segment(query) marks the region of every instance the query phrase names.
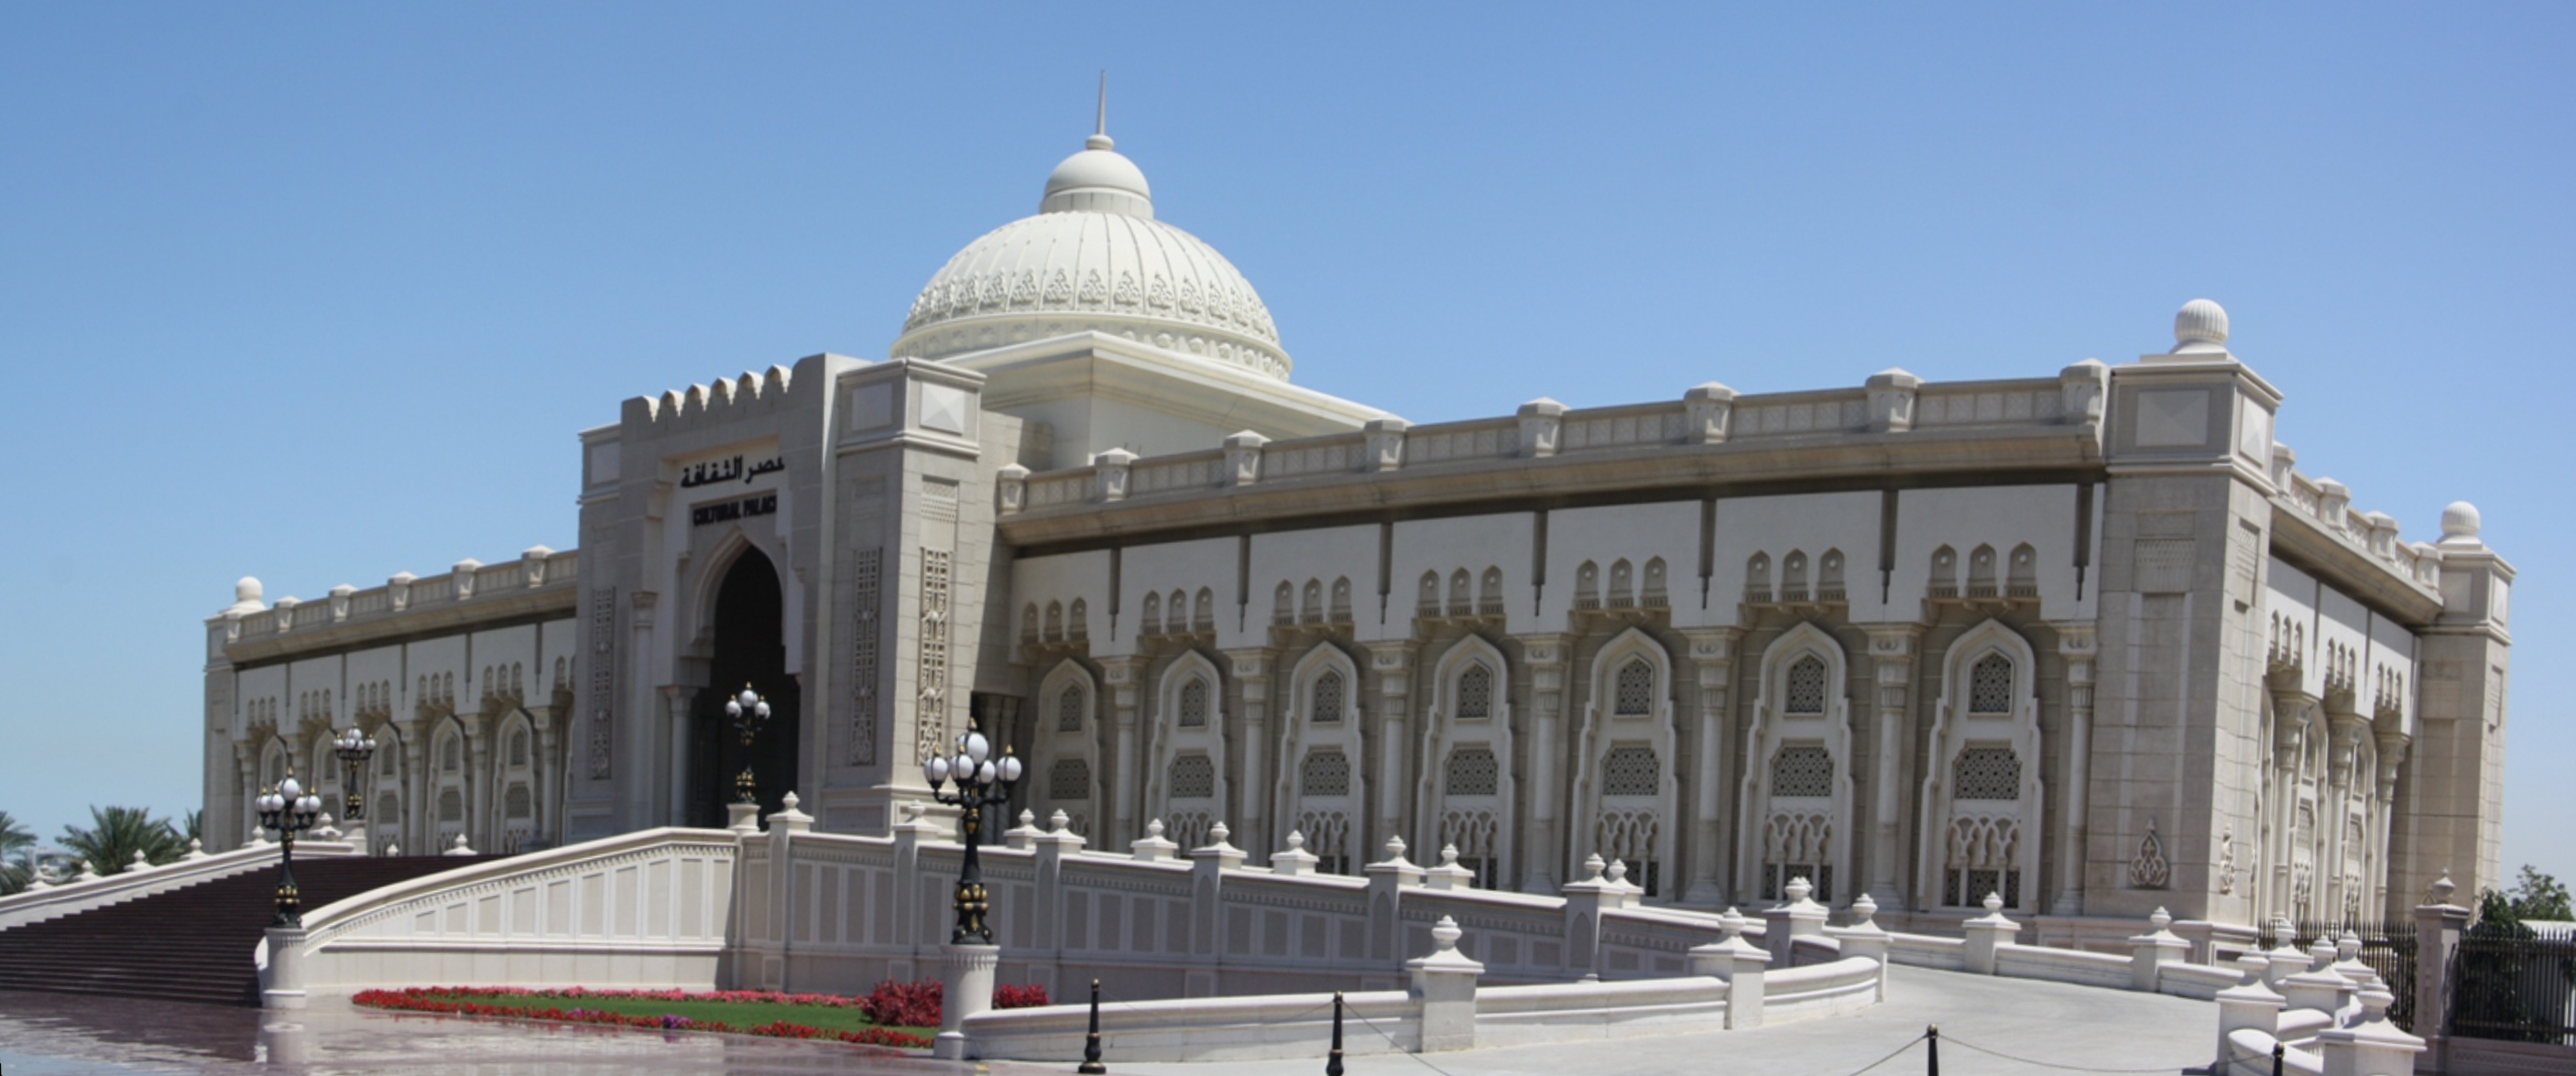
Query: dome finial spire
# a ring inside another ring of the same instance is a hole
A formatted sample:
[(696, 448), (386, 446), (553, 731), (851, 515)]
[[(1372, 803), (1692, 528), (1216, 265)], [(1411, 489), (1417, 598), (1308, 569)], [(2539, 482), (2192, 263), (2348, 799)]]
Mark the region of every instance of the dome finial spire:
[(1095, 133), (1086, 140), (1086, 148), (1104, 150), (1113, 148), (1115, 142), (1105, 133), (1106, 109), (1106, 72), (1104, 68), (1100, 73), (1095, 122)]

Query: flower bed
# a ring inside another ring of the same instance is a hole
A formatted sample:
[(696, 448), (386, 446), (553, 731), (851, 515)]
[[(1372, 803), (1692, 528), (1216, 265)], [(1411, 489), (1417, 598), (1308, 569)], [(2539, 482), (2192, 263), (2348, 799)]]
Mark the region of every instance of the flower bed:
[[(434, 987), (362, 991), (351, 999), (360, 1005), (392, 1011), (521, 1018), (658, 1030), (684, 1030), (803, 1039), (823, 1039), (872, 1046), (920, 1049), (930, 1047), (929, 1026), (899, 1028), (870, 1023), (862, 999), (831, 995), (746, 991), (691, 992), (665, 991), (534, 990), (497, 987)], [(719, 1016), (739, 1012), (734, 1021)]]

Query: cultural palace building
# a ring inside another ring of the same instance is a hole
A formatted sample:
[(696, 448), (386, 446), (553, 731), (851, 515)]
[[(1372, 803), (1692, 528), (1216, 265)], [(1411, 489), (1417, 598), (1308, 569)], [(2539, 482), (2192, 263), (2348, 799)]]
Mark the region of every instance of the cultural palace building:
[[(205, 822), (215, 849), (251, 839), (250, 799), (293, 766), (340, 812), (332, 732), (359, 725), (381, 743), (364, 781), (371, 848), (525, 850), (665, 825), (721, 826), (732, 773), (750, 766), (771, 806), (792, 789), (823, 831), (880, 834), (925, 793), (919, 763), (973, 725), (1029, 761), (1012, 813), (1062, 811), (1095, 846), (1122, 848), (1156, 820), (1186, 849), (1218, 822), (1255, 858), (1300, 841), (1326, 871), (1356, 871), (1388, 837), (1455, 853), (1482, 886), (1553, 893), (1593, 853), (1624, 862), (1651, 902), (1754, 906), (1802, 875), (1834, 906), (1869, 892), (1893, 925), (1967, 916), (1989, 891), (2061, 935), (2129, 931), (2154, 908), (2218, 923), (2373, 919), (2404, 910), (2444, 871), (2469, 891), (2497, 884), (2511, 566), (2481, 542), (2476, 510), (2453, 504), (2434, 542), (2411, 541), (2272, 437), (2284, 394), (2229, 352), (2227, 314), (2204, 299), (2181, 308), (2170, 349), (2114, 365), (2086, 360), (2014, 380), (1936, 383), (1893, 368), (1856, 385), (1752, 396), (1711, 381), (1637, 404), (1579, 410), (1539, 397), (1507, 415), (1427, 425), (1297, 386), (1281, 335), (1252, 285), (1208, 243), (1156, 217), (1144, 174), (1098, 133), (1049, 175), (1038, 211), (979, 237), (930, 277), (881, 362), (830, 354), (625, 401), (612, 422), (581, 432), (580, 546), (268, 604), (254, 579), (207, 625)], [(723, 700), (749, 683), (777, 715), (747, 751), (724, 722)]]

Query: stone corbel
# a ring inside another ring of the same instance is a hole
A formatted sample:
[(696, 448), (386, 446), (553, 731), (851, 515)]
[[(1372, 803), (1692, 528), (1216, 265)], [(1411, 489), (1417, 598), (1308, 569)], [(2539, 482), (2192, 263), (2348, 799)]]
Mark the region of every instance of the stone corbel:
[(1245, 430), (1226, 437), (1223, 442), (1226, 484), (1237, 486), (1250, 485), (1259, 482), (1263, 450), (1269, 438), (1256, 432)]
[(1871, 433), (1903, 432), (1910, 430), (1914, 416), (1917, 392), (1923, 380), (1902, 369), (1892, 368), (1869, 377), (1865, 385), (1867, 394)]
[(1118, 502), (1127, 495), (1130, 469), (1138, 456), (1122, 448), (1113, 448), (1092, 456), (1096, 477), (1094, 491), (1095, 499), (1102, 502)]
[(1526, 458), (1552, 457), (1557, 451), (1563, 416), (1568, 409), (1562, 404), (1545, 396), (1521, 405), (1517, 412), (1519, 431), (1519, 454)]
[(1729, 436), (1732, 406), (1737, 393), (1726, 385), (1713, 381), (1688, 389), (1684, 398), (1686, 414), (1685, 438), (1689, 443), (1716, 444), (1725, 442)]

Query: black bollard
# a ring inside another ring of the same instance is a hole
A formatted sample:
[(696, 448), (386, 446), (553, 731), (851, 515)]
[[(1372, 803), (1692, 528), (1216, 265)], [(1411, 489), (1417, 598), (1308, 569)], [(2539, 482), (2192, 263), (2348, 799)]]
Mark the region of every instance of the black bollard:
[(1084, 1058), (1077, 1068), (1077, 1072), (1086, 1076), (1103, 1076), (1108, 1070), (1103, 1062), (1100, 1035), (1100, 982), (1096, 978), (1091, 980), (1089, 1022), (1084, 1051)]
[(1939, 1038), (1937, 1024), (1928, 1024), (1925, 1035), (1928, 1044), (1927, 1053), (1928, 1060), (1927, 1069), (1927, 1076), (1939, 1076), (1938, 1044)]
[(1325, 1071), (1326, 1076), (1344, 1076), (1343, 1041), (1344, 999), (1339, 991), (1333, 995), (1333, 1018), (1331, 1046)]
[(2272, 1076), (2284, 1076), (2285, 1047), (2277, 1041), (2272, 1054)]

